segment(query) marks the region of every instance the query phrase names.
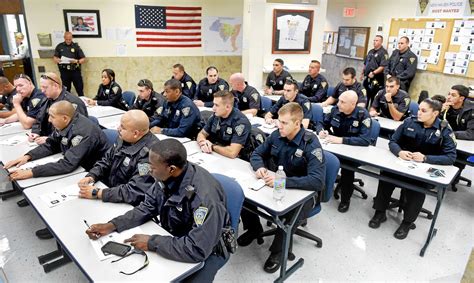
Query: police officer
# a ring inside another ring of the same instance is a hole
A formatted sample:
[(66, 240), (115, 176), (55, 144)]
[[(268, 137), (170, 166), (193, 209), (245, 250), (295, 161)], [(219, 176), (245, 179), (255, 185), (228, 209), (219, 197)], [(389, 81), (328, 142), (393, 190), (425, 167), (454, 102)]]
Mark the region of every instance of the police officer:
[(364, 61), (363, 78), (363, 85), (367, 92), (367, 108), (371, 104), (375, 96), (378, 92), (384, 88), (384, 69), (388, 63), (388, 54), (384, 47), (382, 46), (383, 42), (383, 35), (376, 35), (373, 41), (374, 48), (369, 51)]
[[(389, 148), (392, 153), (402, 159), (431, 164), (452, 165), (456, 158), (456, 146), (454, 134), (450, 126), (442, 122), (438, 117), (442, 106), (440, 102), (427, 98), (420, 105), (417, 117), (410, 117), (404, 120), (403, 124), (399, 126), (392, 136), (389, 144)], [(425, 194), (423, 193), (406, 189), (406, 202), (404, 205), (404, 216), (401, 224), (394, 234), (394, 238), (401, 239), (406, 238), (410, 229), (415, 229), (415, 222), (424, 202)], [(373, 207), (376, 211), (369, 223), (370, 227), (375, 229), (387, 220), (385, 212), (388, 207), (395, 185), (385, 181), (379, 180), (376, 198)], [(413, 180), (403, 180), (420, 187), (429, 187), (424, 182)], [(380, 175), (398, 178), (401, 176), (382, 171)]]
[(195, 282), (212, 282), (217, 272), (229, 258), (218, 251), (222, 249), (220, 242), (222, 229), (230, 224), (230, 220), (226, 207), (226, 196), (221, 186), (213, 176), (199, 166), (186, 161), (187, 157), (186, 150), (178, 140), (169, 139), (157, 142), (152, 146), (150, 154), (150, 173), (156, 181), (147, 192), (144, 201), (138, 206), (124, 214), (115, 218), (104, 224), (93, 224), (86, 232), (91, 239), (96, 239), (115, 231), (120, 232), (138, 226), (159, 215), (160, 226), (169, 232), (172, 236), (134, 234), (131, 238), (124, 240), (137, 249), (154, 252), (165, 258), (176, 261), (196, 263), (204, 262), (204, 267), (184, 280)]
[(464, 140), (474, 140), (474, 100), (468, 98), (469, 94), (469, 90), (466, 86), (462, 85), (453, 85), (451, 89), (448, 94), (447, 99), (442, 108), (443, 114), (443, 118), (447, 120), (452, 128), (457, 139)]
[(122, 97), (122, 90), (119, 84), (115, 80), (115, 72), (111, 69), (104, 69), (101, 73), (101, 79), (102, 81), (98, 88), (97, 95), (92, 99), (87, 99), (87, 104), (93, 106), (97, 105), (104, 106), (110, 106), (126, 111), (128, 110), (128, 106)]
[(1, 78), (0, 76), (0, 109), (4, 109), (7, 111), (1, 111), (0, 114), (0, 119), (8, 118), (16, 113), (13, 104), (12, 100), (14, 95), (16, 94), (16, 90), (14, 86), (10, 82), (7, 78), (2, 76)]
[(170, 79), (164, 83), (164, 96), (166, 100), (163, 106), (159, 107), (152, 118), (150, 126), (153, 134), (162, 134), (175, 137), (187, 137), (191, 139), (194, 139), (201, 128), (201, 118), (199, 110), (195, 105), (190, 98), (182, 94), (181, 82), (175, 79)]
[(244, 114), (250, 114), (256, 116), (261, 108), (261, 98), (259, 92), (253, 87), (247, 84), (244, 77), (242, 73), (235, 73), (230, 76), (229, 81), (232, 88), (232, 92), (237, 101), (237, 108)]
[(358, 99), (357, 106), (365, 107), (367, 102), (366, 91), (363, 87), (362, 84), (357, 81), (356, 76), (356, 72), (354, 68), (348, 67), (343, 70), (342, 75), (342, 81), (336, 85), (333, 95), (327, 98), (321, 105), (324, 107), (336, 104), (338, 99), (340, 95), (346, 91), (351, 90), (355, 91), (358, 95)]
[(209, 66), (206, 70), (207, 77), (202, 79), (199, 83), (197, 87), (196, 93), (194, 97), (194, 103), (199, 107), (213, 107), (213, 94), (219, 91), (225, 90), (229, 90), (229, 84), (223, 79), (218, 76), (218, 69), (213, 66)]
[(131, 109), (138, 109), (144, 111), (151, 121), (151, 118), (159, 107), (162, 107), (165, 101), (165, 99), (163, 95), (154, 91), (152, 82), (147, 79), (143, 79), (138, 82), (138, 97)]
[[(105, 202), (122, 202), (137, 206), (144, 198), (145, 192), (154, 182), (153, 178), (149, 175), (149, 165), (148, 160), (149, 150), (153, 144), (159, 140), (149, 130), (149, 123), (148, 118), (144, 112), (140, 110), (130, 110), (122, 116), (118, 130), (119, 137), (114, 145), (108, 150), (103, 158), (97, 162), (85, 177), (78, 182), (80, 189), (80, 197), (92, 199), (101, 199)], [(100, 180), (107, 185), (108, 189), (100, 189), (92, 184)]]
[(45, 99), (45, 95), (40, 91), (36, 89), (31, 80), (27, 75), (23, 74), (19, 74), (14, 77), (14, 83), (16, 91), (16, 95), (13, 97), (12, 102), (16, 113), (12, 116), (6, 119), (5, 122), (12, 122), (19, 121), (24, 129), (30, 129), (35, 122), (36, 122), (36, 118), (39, 113), (41, 105), (41, 102)]
[(196, 90), (196, 84), (192, 77), (186, 73), (183, 65), (181, 64), (174, 64), (172, 72), (173, 74), (171, 78), (180, 81), (181, 85), (182, 93), (187, 97), (191, 99), (195, 98)]
[[(262, 178), (270, 188), (274, 188), (274, 174), (268, 174), (268, 170), (277, 171), (277, 166), (282, 165), (287, 176), (286, 183), (286, 189), (297, 189), (313, 191), (322, 190), (325, 182), (325, 163), (321, 146), (316, 136), (312, 133), (308, 132), (302, 127), (303, 109), (299, 104), (293, 102), (285, 105), (278, 111), (279, 117), (278, 131), (274, 131), (265, 142), (256, 149), (251, 157), (250, 163), (256, 174), (257, 178)], [(249, 245), (263, 230), (258, 215), (242, 209), (241, 215), (244, 228), (248, 230), (238, 238), (238, 244), (242, 246)], [(284, 232), (278, 228), (270, 249), (271, 253), (264, 265), (264, 271), (271, 273), (277, 271), (281, 264), (281, 255), (283, 246)], [(296, 223), (307, 218), (307, 214), (315, 204), (313, 198), (305, 203)], [(296, 212), (291, 211), (281, 217), (288, 222)], [(259, 244), (263, 243), (263, 240), (259, 239)], [(292, 230), (290, 237), (294, 234)], [(294, 229), (299, 225), (295, 224)]]
[(201, 130), (196, 139), (202, 151), (208, 153), (215, 152), (230, 158), (234, 158), (238, 157), (240, 152), (248, 146), (251, 125), (246, 116), (233, 106), (234, 102), (234, 97), (232, 93), (228, 91), (219, 91), (214, 94), (214, 104), (213, 109), (214, 113), (207, 122), (203, 129)]
[[(324, 117), (324, 121), (318, 126), (319, 137), (324, 138), (326, 142), (338, 144), (344, 144), (358, 146), (369, 146), (371, 141), (370, 137), (371, 119), (367, 110), (357, 105), (358, 96), (354, 91), (350, 90), (343, 93), (339, 98), (337, 106), (332, 108), (330, 113)], [(354, 190), (353, 181), (354, 183), (354, 171), (341, 168), (341, 179), (339, 183), (341, 190), (341, 201), (338, 207), (339, 212), (344, 213), (349, 210), (350, 203), (350, 199)]]
[[(73, 37), (71, 32), (64, 32), (64, 41), (56, 46), (55, 51), (53, 58), (55, 62), (58, 66), (61, 76), (61, 80), (63, 81), (64, 85), (69, 93), (71, 90), (71, 82), (73, 83), (77, 93), (80, 97), (84, 95), (83, 90), (83, 81), (81, 73), (81, 66), (85, 61), (85, 56), (83, 51), (80, 46), (76, 43), (72, 41)], [(64, 56), (73, 60), (70, 62), (66, 62), (62, 63), (61, 58)]]
[(87, 117), (88, 115), (86, 106), (80, 98), (70, 93), (64, 88), (63, 88), (61, 79), (54, 73), (46, 73), (41, 76), (40, 83), (41, 88), (47, 98), (42, 100), (39, 112), (36, 118), (36, 122), (33, 124), (31, 134), (29, 134), (29, 140), (30, 142), (34, 141), (39, 144), (44, 143), (46, 139), (53, 131), (53, 126), (49, 121), (49, 110), (50, 106), (59, 101), (65, 100), (70, 102), (76, 110), (79, 113)]
[(306, 96), (299, 94), (298, 89), (298, 85), (296, 81), (292, 79), (290, 79), (285, 82), (284, 87), (284, 94), (270, 109), (264, 116), (266, 123), (270, 124), (274, 123), (274, 118), (278, 118), (277, 115), (281, 107), (290, 102), (295, 102), (299, 104), (303, 110), (304, 116), (302, 123), (303, 126), (306, 130), (309, 126), (312, 118), (311, 104)]
[(388, 64), (386, 68), (384, 68), (384, 74), (387, 79), (392, 76), (397, 76), (400, 80), (400, 88), (408, 93), (411, 82), (414, 78), (416, 73), (417, 63), (417, 56), (410, 50), (409, 45), (409, 40), (407, 36), (402, 36), (398, 42), (398, 50), (394, 50), (392, 54), (389, 59)]
[(410, 98), (407, 92), (401, 89), (400, 88), (400, 82), (399, 78), (395, 77), (390, 77), (386, 82), (384, 90), (380, 90), (376, 96), (370, 108), (370, 116), (373, 117), (379, 116), (388, 118), (396, 121), (400, 121), (404, 119), (409, 116), (409, 112)]
[(308, 97), (310, 102), (317, 103), (321, 102), (326, 99), (328, 87), (328, 81), (324, 76), (320, 74), (320, 69), (321, 65), (319, 61), (315, 60), (312, 60), (309, 66), (308, 74), (305, 78), (302, 84), (302, 89), (301, 87), (300, 93), (301, 93)]
[(273, 61), (273, 69), (268, 75), (266, 81), (266, 86), (265, 93), (268, 95), (281, 95), (284, 93), (283, 88), (284, 83), (288, 79), (292, 79), (292, 75), (283, 68), (284, 62), (282, 59), (278, 58)]

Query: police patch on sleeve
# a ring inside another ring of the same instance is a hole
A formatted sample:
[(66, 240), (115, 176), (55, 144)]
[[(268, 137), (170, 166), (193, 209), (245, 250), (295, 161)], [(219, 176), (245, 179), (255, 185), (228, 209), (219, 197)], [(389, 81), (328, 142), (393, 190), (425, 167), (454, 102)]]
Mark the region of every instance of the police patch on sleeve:
[(450, 136), (453, 141), (456, 146), (457, 144), (457, 142), (454, 132), (451, 132), (449, 136)]
[(161, 105), (158, 109), (157, 107), (156, 113), (159, 115), (161, 115), (163, 110), (163, 108)]
[(327, 83), (328, 82), (323, 82), (325, 81), (321, 82), (321, 85), (324, 89), (326, 87)]
[(219, 85), (218, 87), (222, 92), (225, 88), (225, 85)]
[(77, 104), (73, 103), (72, 104), (72, 105), (76, 111), (77, 108)]
[(31, 102), (32, 106), (35, 107), (36, 107), (36, 105), (42, 100), (38, 98), (34, 98), (36, 99), (32, 99)]
[(199, 208), (194, 211), (194, 220), (197, 226), (201, 226), (204, 222), (208, 212), (208, 208), (200, 206)]
[(76, 146), (80, 143), (83, 138), (82, 136), (78, 135), (74, 137), (71, 141), (72, 146)]
[(186, 118), (188, 116), (190, 111), (190, 107), (186, 107), (181, 110), (181, 111)]
[(251, 96), (255, 101), (258, 101), (258, 95), (260, 94), (256, 93), (252, 93)]
[(113, 86), (115, 87), (112, 87), (113, 92), (114, 92), (116, 95), (119, 89), (119, 87), (117, 86)]
[(317, 148), (315, 149), (310, 153), (313, 155), (321, 162), (323, 162), (323, 155), (322, 150), (321, 148)]
[(191, 90), (192, 84), (192, 82), (191, 81), (187, 81), (186, 84), (189, 90), (190, 88)]
[(140, 176), (143, 176), (149, 174), (150, 168), (149, 164), (147, 163), (138, 163), (137, 165), (138, 171)]
[(367, 118), (363, 120), (362, 123), (368, 128), (370, 128), (371, 124), (371, 118)]
[(309, 111), (311, 109), (311, 105), (309, 101), (307, 102), (305, 102), (304, 105)]
[(239, 137), (240, 136), (241, 136), (244, 130), (245, 126), (242, 124), (239, 125), (235, 127), (235, 131)]
[(366, 97), (366, 90), (364, 87), (361, 91), (364, 97), (365, 95)]
[(406, 105), (408, 106), (410, 103), (410, 98), (405, 98), (404, 100)]
[(416, 59), (417, 58), (413, 57), (409, 59), (410, 63), (413, 64)]

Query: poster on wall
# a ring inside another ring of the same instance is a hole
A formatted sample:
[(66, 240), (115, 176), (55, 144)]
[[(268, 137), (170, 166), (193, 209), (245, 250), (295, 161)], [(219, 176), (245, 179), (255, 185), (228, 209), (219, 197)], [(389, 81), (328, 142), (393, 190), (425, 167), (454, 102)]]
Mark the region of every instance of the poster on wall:
[(274, 9), (273, 18), (273, 25), (272, 54), (309, 54), (311, 49), (311, 43), (313, 19), (314, 10), (294, 10)]
[(206, 55), (242, 55), (242, 17), (204, 17), (204, 19), (202, 31), (203, 31), (204, 51)]
[(74, 37), (94, 37), (101, 38), (100, 15), (99, 10), (69, 10), (63, 10), (65, 25), (65, 30), (71, 32)]
[(450, 18), (468, 16), (471, 14), (471, 8), (469, 8), (467, 4), (471, 0), (417, 0), (416, 16), (419, 17)]

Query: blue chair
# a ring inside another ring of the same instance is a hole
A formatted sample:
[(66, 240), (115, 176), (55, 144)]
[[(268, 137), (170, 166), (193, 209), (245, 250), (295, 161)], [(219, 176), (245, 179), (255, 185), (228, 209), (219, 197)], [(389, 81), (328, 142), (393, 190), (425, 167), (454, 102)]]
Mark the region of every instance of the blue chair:
[(223, 188), (225, 192), (227, 201), (226, 202), (226, 207), (231, 219), (231, 225), (234, 230), (235, 236), (236, 238), (238, 234), (238, 230), (240, 214), (245, 196), (241, 187), (235, 180), (227, 176), (215, 173), (211, 174), (216, 178)]
[(99, 122), (97, 118), (93, 116), (88, 116), (89, 119), (96, 125), (100, 127), (100, 126)]
[(411, 101), (409, 105), (408, 109), (410, 116), (417, 116), (417, 111), (418, 113), (419, 106), (415, 101)]
[(333, 96), (333, 95), (335, 92), (335, 87), (328, 87), (327, 93), (327, 97)]
[(314, 103), (311, 104), (312, 117), (312, 121), (315, 127), (319, 122), (323, 122), (324, 116), (323, 107), (322, 109), (321, 105)]
[[(321, 210), (321, 202), (328, 202), (332, 195), (334, 187), (335, 182), (337, 178), (340, 167), (340, 162), (336, 156), (328, 151), (324, 151), (325, 161), (326, 166), (325, 185), (325, 192), (321, 193), (318, 199), (319, 200), (315, 207), (308, 213), (308, 218), (312, 217), (318, 214)], [(304, 230), (298, 228), (295, 230), (295, 234), (308, 239), (316, 242), (316, 246), (321, 249), (322, 245), (322, 239)], [(300, 226), (306, 226), (305, 222)]]
[(265, 113), (269, 111), (272, 105), (272, 100), (270, 98), (263, 96), (261, 96), (261, 108), (264, 113)]
[(103, 133), (106, 135), (108, 142), (109, 146), (113, 146), (116, 141), (118, 138), (118, 131), (113, 129), (102, 129)]
[(132, 107), (135, 101), (136, 96), (134, 92), (130, 91), (126, 91), (122, 93), (122, 98), (126, 103), (129, 106), (127, 107)]

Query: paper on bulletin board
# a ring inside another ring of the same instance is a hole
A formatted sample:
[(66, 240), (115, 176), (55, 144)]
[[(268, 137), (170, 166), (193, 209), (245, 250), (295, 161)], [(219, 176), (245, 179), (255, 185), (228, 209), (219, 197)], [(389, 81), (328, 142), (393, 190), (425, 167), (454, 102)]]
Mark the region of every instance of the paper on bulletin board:
[(427, 68), (427, 64), (425, 63), (419, 63), (418, 61), (417, 69), (422, 70), (426, 70)]
[(348, 49), (352, 46), (350, 45), (351, 43), (350, 39), (345, 39), (344, 44), (344, 48), (346, 49)]
[(395, 36), (390, 36), (388, 42), (391, 43), (396, 43), (398, 40), (399, 39)]
[(357, 56), (356, 55), (357, 47), (355, 46), (351, 46), (350, 56), (353, 57)]
[(457, 55), (457, 53), (455, 52), (445, 52), (444, 59), (449, 60), (455, 60)]
[(354, 45), (358, 46), (363, 47), (365, 46), (366, 36), (363, 34), (356, 34), (354, 38)]

